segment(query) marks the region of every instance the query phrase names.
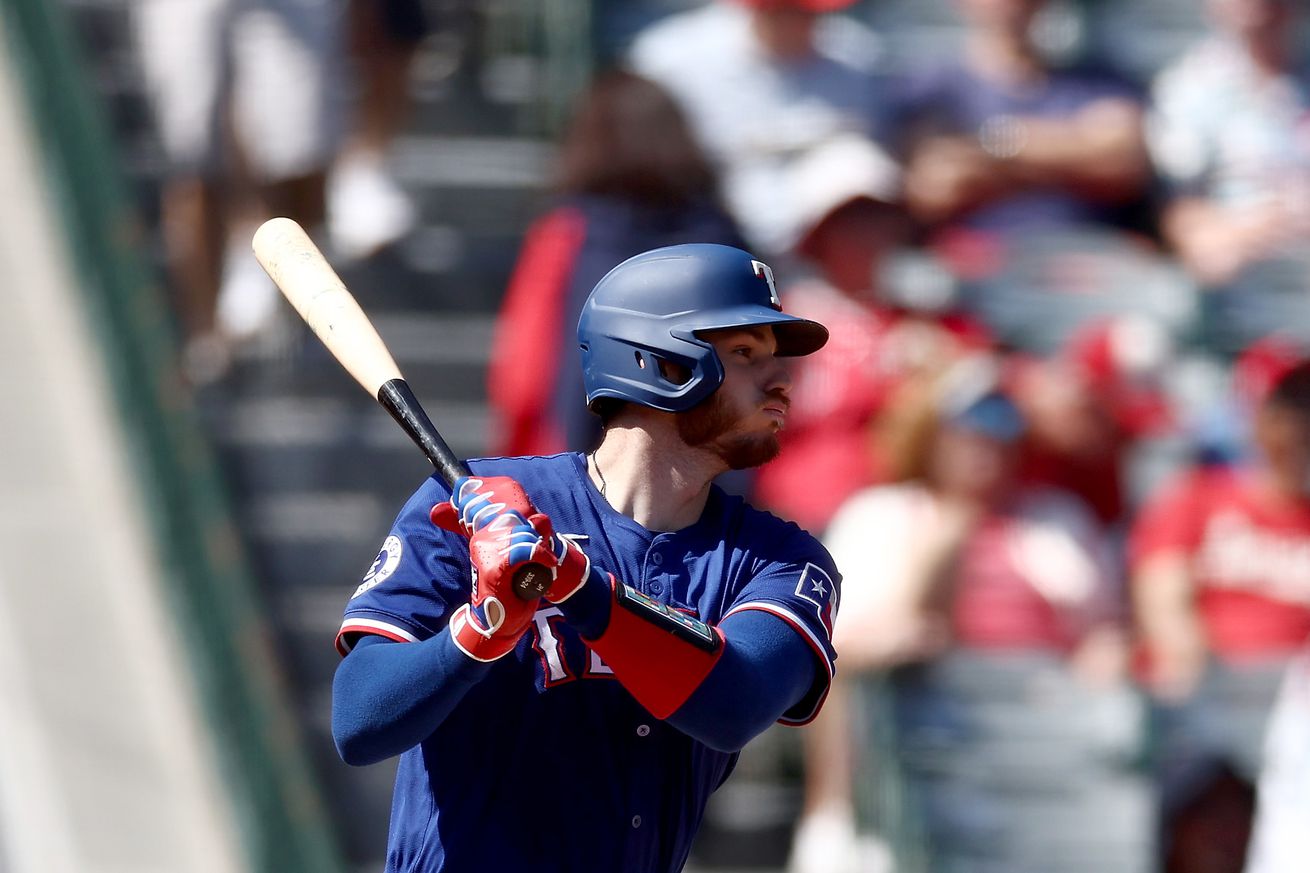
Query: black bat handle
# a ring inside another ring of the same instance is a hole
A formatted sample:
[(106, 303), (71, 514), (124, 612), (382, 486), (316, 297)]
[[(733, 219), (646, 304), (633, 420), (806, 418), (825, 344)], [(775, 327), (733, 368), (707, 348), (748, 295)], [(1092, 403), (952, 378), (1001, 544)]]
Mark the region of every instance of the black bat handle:
[[(471, 475), (468, 466), (455, 455), (431, 421), (404, 379), (390, 379), (379, 388), (377, 399), (430, 461), (446, 485), (451, 488), (457, 479)], [(537, 563), (529, 563), (518, 569), (513, 580), (513, 590), (520, 599), (527, 601), (543, 596), (551, 585), (552, 575), (549, 569)]]

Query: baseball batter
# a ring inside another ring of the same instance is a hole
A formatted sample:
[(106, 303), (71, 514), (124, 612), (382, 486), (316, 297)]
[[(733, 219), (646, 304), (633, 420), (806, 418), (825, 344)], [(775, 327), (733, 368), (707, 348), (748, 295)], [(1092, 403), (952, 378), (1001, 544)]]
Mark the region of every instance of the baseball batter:
[[(720, 491), (710, 480), (726, 470), (756, 466), (775, 456), (790, 401), (786, 357), (811, 354), (828, 339), (825, 327), (781, 312), (770, 268), (742, 250), (717, 245), (683, 245), (649, 251), (617, 265), (592, 291), (578, 324), (587, 402), (605, 424), (603, 440), (591, 455), (480, 459), (451, 492), (432, 477), (409, 500), (349, 604), (336, 644), (343, 655), (334, 683), (333, 731), (342, 759), (361, 766), (400, 754), (388, 845), (387, 871), (538, 871), (542, 873), (662, 873), (683, 868), (709, 795), (727, 778), (743, 745), (775, 721), (800, 725), (814, 717), (827, 693), (835, 656), (829, 640), (840, 580), (828, 554), (809, 534)], [(554, 582), (542, 600), (525, 603), (512, 593), (511, 576), (528, 561), (548, 567)]]

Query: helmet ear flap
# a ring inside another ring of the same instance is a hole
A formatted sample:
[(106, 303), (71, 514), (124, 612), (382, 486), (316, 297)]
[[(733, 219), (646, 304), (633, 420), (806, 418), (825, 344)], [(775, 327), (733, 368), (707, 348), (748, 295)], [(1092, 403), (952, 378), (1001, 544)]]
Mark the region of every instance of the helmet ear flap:
[(680, 388), (693, 380), (696, 370), (681, 361), (643, 349), (633, 349), (633, 355), (637, 369), (648, 372), (648, 379), (659, 379), (672, 388)]
[(693, 377), (692, 369), (681, 363), (657, 355), (653, 355), (660, 377), (671, 385), (679, 387), (688, 383)]

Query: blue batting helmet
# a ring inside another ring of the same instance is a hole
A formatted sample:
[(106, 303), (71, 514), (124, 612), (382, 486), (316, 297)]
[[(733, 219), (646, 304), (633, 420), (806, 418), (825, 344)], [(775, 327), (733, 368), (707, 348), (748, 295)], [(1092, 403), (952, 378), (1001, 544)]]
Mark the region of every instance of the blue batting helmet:
[[(710, 396), (724, 380), (724, 369), (710, 342), (700, 336), (700, 332), (733, 327), (772, 326), (779, 356), (805, 356), (824, 346), (829, 332), (821, 324), (783, 313), (770, 268), (747, 252), (728, 246), (709, 244), (686, 244), (650, 250), (620, 263), (599, 281), (583, 306), (577, 329), (587, 404), (609, 397), (672, 412), (684, 411)], [(675, 383), (661, 371), (660, 360), (676, 364), (690, 373), (688, 380)]]

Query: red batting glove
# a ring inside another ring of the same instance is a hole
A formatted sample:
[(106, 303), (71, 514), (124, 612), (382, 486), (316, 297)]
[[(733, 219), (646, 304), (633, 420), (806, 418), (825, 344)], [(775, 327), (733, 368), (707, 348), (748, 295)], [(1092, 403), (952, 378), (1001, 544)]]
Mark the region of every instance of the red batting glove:
[(554, 556), (533, 523), (546, 517), (538, 515), (526, 520), (516, 512), (503, 512), (474, 532), (469, 543), (473, 577), (470, 603), (457, 609), (450, 621), (452, 640), (465, 654), (479, 661), (489, 662), (504, 656), (513, 650), (531, 622), (539, 600), (523, 601), (514, 594), (512, 583), (515, 572), (526, 563), (537, 563), (549, 567), (555, 564)]
[(475, 531), (487, 525), (497, 516), (506, 511), (515, 511), (524, 519), (534, 515), (536, 511), (520, 484), (510, 477), (499, 476), (485, 477), (469, 476), (457, 479), (453, 485), (451, 498), (431, 507), (430, 519), (437, 526), (471, 537)]
[(590, 577), (591, 566), (589, 558), (575, 542), (553, 532), (553, 524), (546, 514), (537, 513), (529, 518), (528, 522), (537, 533), (550, 553), (550, 560), (543, 563), (553, 571), (554, 580), (544, 597), (550, 602), (556, 604), (566, 601), (582, 587)]

